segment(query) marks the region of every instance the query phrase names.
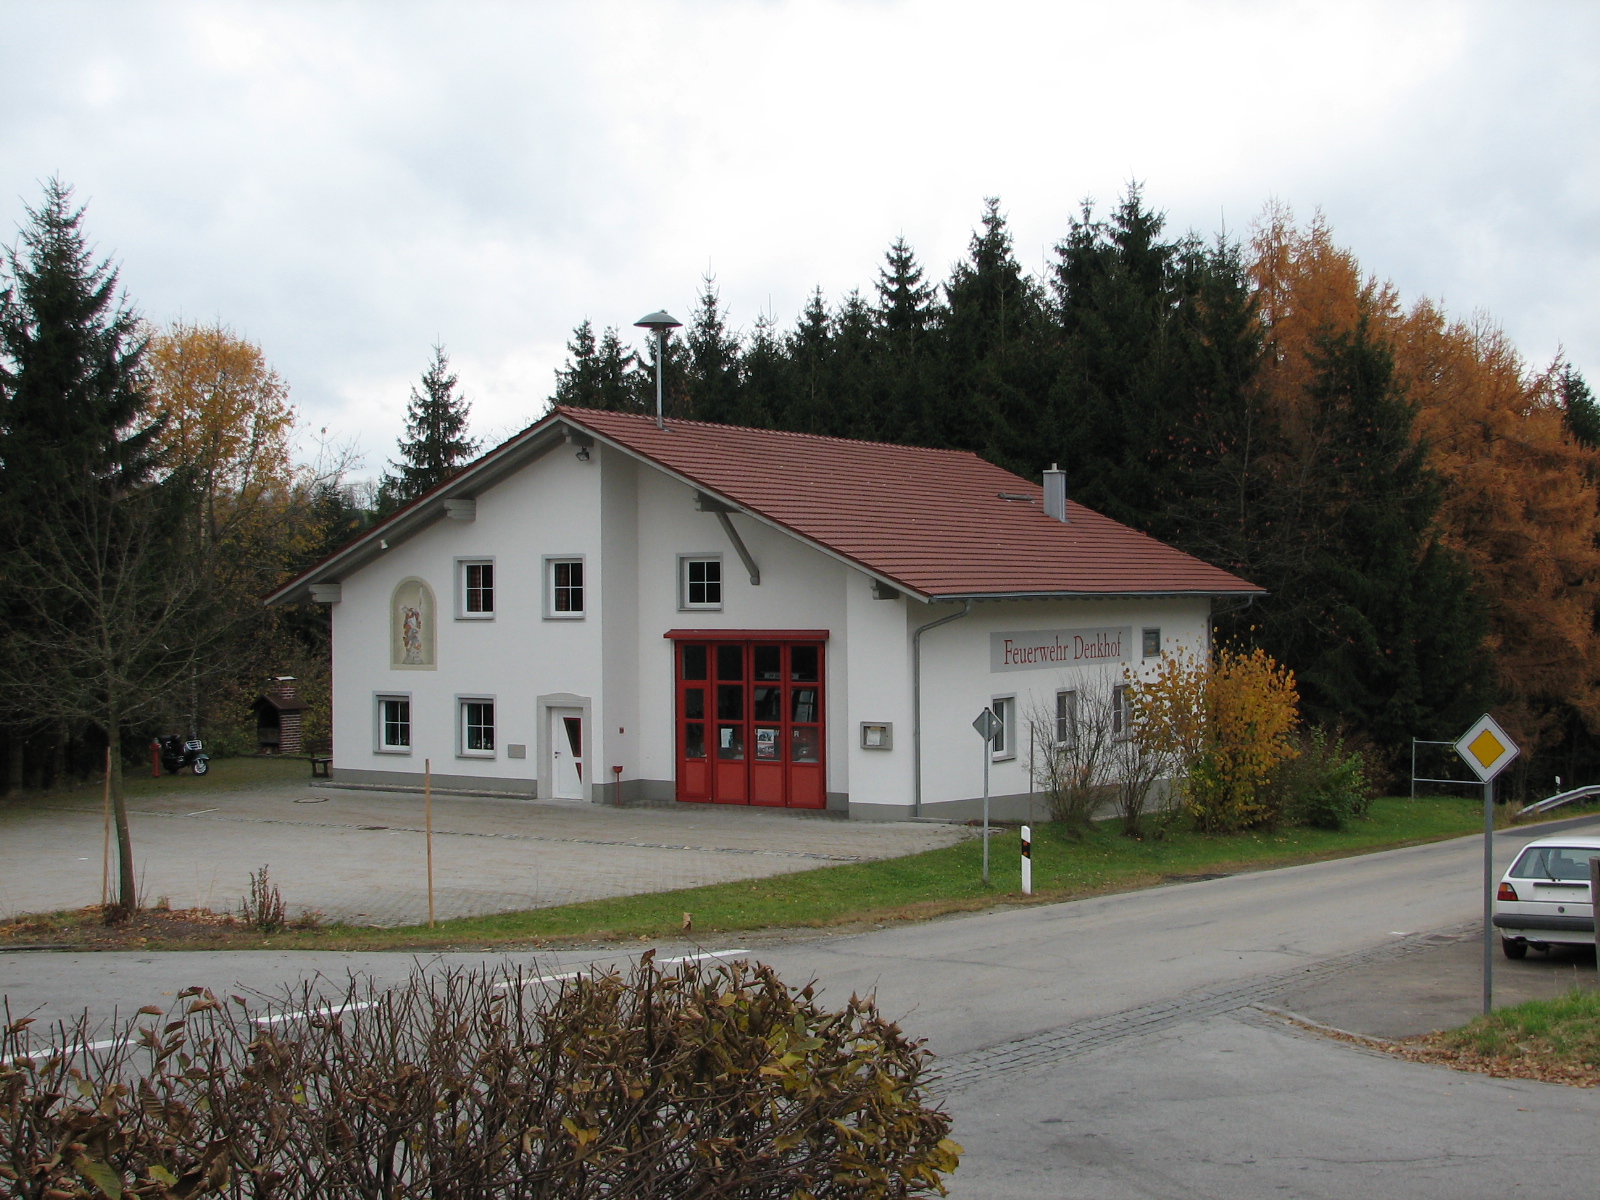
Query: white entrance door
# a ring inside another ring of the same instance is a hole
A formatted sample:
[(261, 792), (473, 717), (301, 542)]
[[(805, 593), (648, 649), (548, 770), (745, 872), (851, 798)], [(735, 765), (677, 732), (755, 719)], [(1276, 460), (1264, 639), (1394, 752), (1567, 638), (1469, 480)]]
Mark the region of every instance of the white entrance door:
[(583, 800), (584, 767), (582, 710), (574, 708), (550, 708), (550, 743), (552, 750), (552, 768), (553, 798)]

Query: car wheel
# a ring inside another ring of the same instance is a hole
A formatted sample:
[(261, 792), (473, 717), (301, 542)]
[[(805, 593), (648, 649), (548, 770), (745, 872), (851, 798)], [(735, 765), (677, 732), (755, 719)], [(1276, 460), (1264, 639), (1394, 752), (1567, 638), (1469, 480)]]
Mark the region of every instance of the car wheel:
[(209, 769), (209, 765), (208, 761), (204, 759), (199, 759), (193, 765), (193, 770), (195, 775), (205, 775)]
[(1502, 938), (1502, 950), (1506, 958), (1514, 960), (1524, 959), (1529, 951), (1526, 941), (1518, 939)]

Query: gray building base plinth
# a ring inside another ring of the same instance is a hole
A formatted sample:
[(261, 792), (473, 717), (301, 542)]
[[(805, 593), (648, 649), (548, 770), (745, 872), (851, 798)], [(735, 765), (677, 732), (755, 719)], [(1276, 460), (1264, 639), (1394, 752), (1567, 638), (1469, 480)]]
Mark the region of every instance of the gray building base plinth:
[[(990, 797), (990, 820), (1008, 822), (1047, 821), (1049, 817), (1047, 798), (1043, 793), (1020, 793)], [(924, 803), (920, 815), (921, 819), (961, 822), (983, 819), (983, 801), (981, 796), (951, 801)], [(856, 802), (850, 805), (851, 818), (879, 821), (909, 820), (916, 818), (911, 805)]]
[[(439, 793), (487, 796), (507, 796), (530, 799), (536, 798), (537, 783), (536, 779), (496, 778), (436, 773), (431, 776), (431, 789)], [(425, 775), (420, 771), (384, 771), (334, 767), (331, 771), (329, 785), (337, 787), (344, 786), (366, 789), (423, 792)]]

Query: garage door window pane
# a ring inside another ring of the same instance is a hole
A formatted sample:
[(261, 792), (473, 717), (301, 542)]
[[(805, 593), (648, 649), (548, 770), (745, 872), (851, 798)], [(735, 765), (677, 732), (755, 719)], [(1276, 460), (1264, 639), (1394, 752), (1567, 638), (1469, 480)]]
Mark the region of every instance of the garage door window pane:
[(682, 649), (682, 659), (683, 679), (688, 680), (705, 680), (707, 676), (707, 647), (703, 645), (685, 645)]
[(791, 761), (798, 763), (815, 763), (819, 761), (819, 752), (820, 742), (818, 730), (812, 727), (797, 727), (792, 730), (792, 748)]
[(817, 646), (796, 646), (791, 648), (791, 679), (795, 682), (818, 682), (818, 664), (819, 654)]

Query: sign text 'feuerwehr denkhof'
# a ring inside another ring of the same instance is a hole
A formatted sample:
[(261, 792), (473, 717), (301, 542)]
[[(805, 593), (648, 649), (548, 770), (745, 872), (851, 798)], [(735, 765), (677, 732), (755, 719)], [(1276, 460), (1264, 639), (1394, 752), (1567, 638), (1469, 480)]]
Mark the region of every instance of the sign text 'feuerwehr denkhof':
[(991, 672), (1054, 668), (1069, 668), (1127, 662), (1132, 641), (1132, 627), (1093, 628), (991, 633)]

